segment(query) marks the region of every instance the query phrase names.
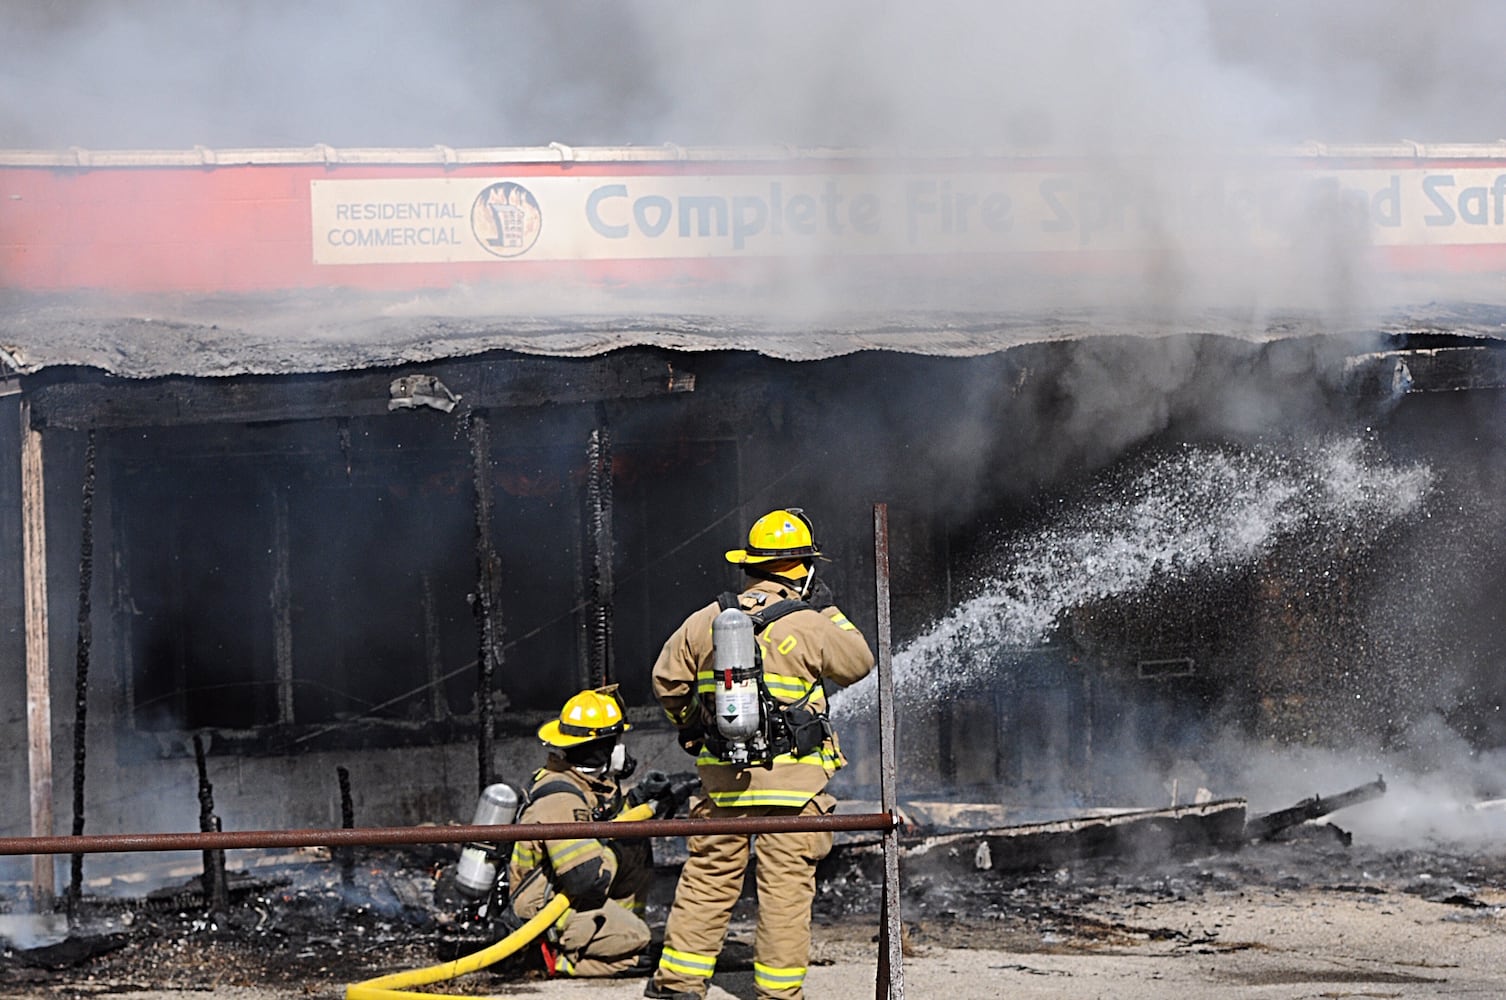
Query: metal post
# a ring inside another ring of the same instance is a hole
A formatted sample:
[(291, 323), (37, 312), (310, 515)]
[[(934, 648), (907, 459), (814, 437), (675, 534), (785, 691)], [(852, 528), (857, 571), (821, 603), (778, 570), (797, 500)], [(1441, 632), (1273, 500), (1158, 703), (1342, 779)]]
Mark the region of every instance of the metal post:
[[(42, 434), (31, 426), (30, 403), (23, 397), (20, 403), (22, 520), (28, 751), (31, 835), (45, 837), (53, 835), (53, 773), (48, 645), (47, 576)], [(36, 857), (33, 862), (33, 893), (38, 911), (49, 908), (55, 893), (54, 867), (50, 858)]]
[(755, 834), (824, 831), (881, 831), (893, 828), (893, 817), (886, 813), (745, 817), (722, 819), (685, 819), (524, 824), (434, 826), (386, 828), (270, 830), (153, 834), (108, 834), (77, 837), (0, 837), (0, 856), (242, 849), (306, 847), (379, 846), (510, 842), (532, 838), (547, 840), (590, 838), (639, 839), (653, 837), (689, 837), (704, 834)]
[[(877, 637), (877, 680), (880, 728), (879, 740), (881, 811), (894, 816), (897, 809), (897, 744), (891, 660), (888, 509), (886, 504), (875, 504), (874, 512)], [(892, 824), (883, 834), (884, 874), (881, 914), (880, 949), (876, 987), (876, 1000), (903, 1000), (904, 988), (899, 866), (899, 832), (897, 824)]]

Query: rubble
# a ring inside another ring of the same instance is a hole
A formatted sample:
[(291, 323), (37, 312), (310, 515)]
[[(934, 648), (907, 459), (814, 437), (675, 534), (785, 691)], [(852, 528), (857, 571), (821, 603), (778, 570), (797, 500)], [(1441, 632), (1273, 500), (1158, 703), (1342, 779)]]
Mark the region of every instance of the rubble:
[(1249, 819), (1245, 829), (1245, 838), (1251, 840), (1264, 840), (1273, 838), (1286, 832), (1297, 825), (1321, 818), (1337, 811), (1378, 798), (1386, 792), (1386, 786), (1382, 776), (1378, 776), (1375, 782), (1360, 786), (1327, 798), (1315, 795), (1290, 807)]
[[(1494, 926), (1506, 910), (1506, 864), (1495, 854), (1376, 850), (1321, 835), (1250, 841), (1242, 798), (1165, 809), (1116, 811), (971, 831), (913, 828), (903, 839), (903, 906), (907, 961), (946, 949), (983, 949), (1037, 957), (1014, 965), (1045, 969), (1048, 956), (1101, 955), (1147, 949), (1160, 956), (1232, 954), (1253, 947), (1249, 938), (1231, 934), (1228, 912), (1269, 913), (1330, 898), (1384, 919), (1405, 898), (1438, 908), (1449, 925)], [(455, 852), (438, 847), (360, 850), (346, 863), (328, 852), (281, 856), (282, 863), (230, 872), (226, 912), (211, 914), (198, 877), (129, 898), (83, 897), (64, 941), (26, 949), (10, 941), (0, 953), (0, 979), (29, 996), (72, 996), (144, 989), (207, 990), (259, 987), (269, 996), (336, 995), (341, 984), (454, 956), (458, 945), (485, 937), (484, 928), (463, 926), (445, 885)], [(823, 955), (872, 954), (880, 903), (873, 845), (852, 834), (839, 844), (824, 868), (814, 909), (817, 931), (815, 967)], [(651, 927), (663, 928), (684, 847), (667, 838), (654, 843), (658, 877), (647, 914)], [(724, 969), (735, 974), (749, 963), (754, 903), (751, 889), (735, 910)], [(536, 989), (540, 973), (523, 963), (478, 973), (461, 991), (481, 995), (522, 977)], [(1006, 815), (969, 805), (957, 810), (907, 809), (909, 816)], [(1287, 830), (1318, 830), (1304, 821)], [(1346, 793), (1319, 802), (1345, 802)]]
[(1019, 871), (1091, 857), (1143, 858), (1176, 856), (1187, 852), (1237, 846), (1246, 827), (1246, 804), (1244, 799), (1227, 799), (1213, 802), (1151, 810), (1118, 811), (1103, 815), (1075, 816), (1059, 820), (978, 831), (951, 833), (910, 841), (902, 837), (903, 861), (911, 870), (933, 860), (945, 859), (941, 867), (955, 869), (958, 860), (976, 870)]

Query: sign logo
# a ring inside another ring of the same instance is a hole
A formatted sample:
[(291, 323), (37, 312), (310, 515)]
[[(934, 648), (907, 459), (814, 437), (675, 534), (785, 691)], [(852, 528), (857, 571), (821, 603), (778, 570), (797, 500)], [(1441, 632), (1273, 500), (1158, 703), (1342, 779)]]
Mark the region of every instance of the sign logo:
[(478, 194), (470, 213), (473, 232), (480, 245), (496, 256), (506, 258), (521, 256), (535, 245), (542, 227), (542, 214), (537, 200), (531, 192), (517, 183), (508, 181), (491, 184)]

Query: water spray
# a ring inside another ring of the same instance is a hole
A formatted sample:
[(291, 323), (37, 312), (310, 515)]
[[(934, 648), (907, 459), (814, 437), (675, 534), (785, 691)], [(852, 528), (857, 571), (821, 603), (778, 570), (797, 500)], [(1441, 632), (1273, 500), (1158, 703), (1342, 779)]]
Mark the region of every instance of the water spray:
[[(1432, 472), (1424, 466), (1396, 466), (1372, 454), (1363, 441), (1350, 437), (1294, 452), (1187, 446), (1121, 482), (1100, 486), (1095, 501), (1069, 510), (1055, 522), (1009, 545), (999, 555), (1000, 568), (978, 591), (894, 656), (895, 683), (907, 705), (933, 704), (979, 681), (981, 675), (997, 667), (999, 650), (1035, 648), (1048, 638), (1065, 612), (1097, 601), (1139, 592), (1159, 577), (1228, 572), (1251, 564), (1286, 540), (1317, 530), (1358, 542), (1373, 540), (1391, 523), (1415, 510), (1432, 485)], [(831, 710), (834, 718), (871, 715), (875, 691), (869, 679), (834, 696)]]

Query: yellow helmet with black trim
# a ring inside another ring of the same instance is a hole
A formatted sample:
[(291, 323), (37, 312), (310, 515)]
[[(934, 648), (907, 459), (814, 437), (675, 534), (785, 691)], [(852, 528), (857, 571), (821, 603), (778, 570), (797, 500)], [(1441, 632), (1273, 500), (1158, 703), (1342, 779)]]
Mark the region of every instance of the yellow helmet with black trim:
[(601, 739), (616, 737), (633, 728), (626, 720), (613, 688), (582, 691), (571, 697), (564, 705), (558, 718), (545, 723), (536, 731), (543, 744), (559, 748), (571, 747)]
[(787, 508), (772, 511), (755, 521), (749, 532), (747, 548), (726, 551), (725, 556), (727, 562), (738, 565), (747, 565), (794, 559), (805, 560), (821, 557), (819, 545), (815, 541), (812, 523), (801, 508)]

